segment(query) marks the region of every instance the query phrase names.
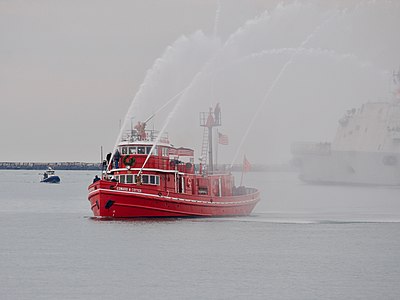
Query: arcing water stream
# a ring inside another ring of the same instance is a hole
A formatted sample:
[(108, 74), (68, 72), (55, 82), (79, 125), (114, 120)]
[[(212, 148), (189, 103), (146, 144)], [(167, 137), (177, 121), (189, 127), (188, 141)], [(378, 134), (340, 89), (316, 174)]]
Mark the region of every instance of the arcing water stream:
[[(164, 107), (164, 101), (184, 90), (169, 113), (162, 112), (156, 116), (163, 129), (170, 127), (179, 132), (176, 142), (189, 145), (195, 142), (186, 134), (181, 134), (183, 122), (187, 130), (196, 130), (194, 122), (189, 122), (196, 113), (212, 103), (219, 102), (226, 112), (224, 120), (231, 138), (233, 149), (226, 149), (233, 164), (242, 151), (250, 152), (252, 156), (262, 157), (257, 149), (263, 142), (256, 138), (262, 130), (271, 143), (284, 141), (282, 137), (278, 140), (269, 130), (276, 121), (271, 111), (290, 122), (301, 119), (301, 107), (313, 107), (305, 101), (313, 102), (301, 89), (290, 86), (284, 90), (276, 88), (279, 81), (289, 84), (292, 74), (300, 73), (310, 77), (310, 88), (317, 86), (325, 88), (325, 93), (320, 95), (314, 93), (316, 98), (323, 96), (333, 115), (329, 117), (334, 127), (338, 116), (333, 114), (364, 100), (366, 96), (382, 95), (382, 86), (386, 86), (378, 71), (397, 64), (398, 59), (396, 49), (400, 50), (399, 43), (395, 41), (396, 30), (393, 26), (398, 21), (399, 4), (387, 1), (381, 3), (371, 2), (361, 3), (354, 7), (350, 7), (343, 13), (336, 9), (321, 8), (311, 3), (281, 5), (248, 21), (227, 38), (223, 44), (215, 37), (223, 23), (221, 10), (226, 8), (218, 1), (216, 10), (214, 28), (212, 38), (200, 32), (187, 37), (180, 38), (167, 49), (161, 58), (156, 60), (135, 97), (127, 113), (121, 132), (127, 127), (133, 113), (143, 119), (154, 113), (153, 107)], [(289, 131), (284, 128), (281, 136), (286, 136), (285, 142), (295, 139), (294, 133), (327, 136), (327, 126), (320, 126), (321, 132), (317, 132), (310, 119), (310, 123), (304, 122), (304, 128)], [(269, 101), (268, 111), (265, 111), (267, 99), (271, 99), (272, 91), (274, 99), (296, 98), (292, 110), (287, 110), (281, 114), (285, 101)], [(320, 111), (314, 117), (313, 123), (326, 118), (326, 112)], [(315, 74), (322, 72), (331, 74), (329, 81), (312, 73), (315, 68)], [(342, 62), (348, 59), (356, 63), (338, 65), (337, 60)], [(338, 83), (333, 86), (331, 77), (337, 73), (341, 74), (335, 79)], [(276, 55), (284, 53), (290, 56), (284, 60)], [(385, 57), (378, 59), (375, 53), (386, 53)], [(177, 114), (178, 110), (187, 113), (190, 108), (190, 114)], [(386, 22), (377, 22), (384, 15)], [(244, 141), (248, 141), (251, 146), (244, 149), (246, 145)], [(304, 65), (313, 68), (300, 69)], [(386, 37), (378, 32), (387, 32)], [(297, 93), (288, 93), (293, 88)], [(242, 126), (238, 126), (238, 117)], [(289, 65), (292, 72), (287, 72)], [(282, 152), (283, 144), (278, 150)], [(116, 141), (121, 139), (122, 132)], [(365, 65), (373, 67), (365, 69)], [(375, 84), (365, 84), (371, 81)], [(346, 85), (352, 81), (352, 86)]]

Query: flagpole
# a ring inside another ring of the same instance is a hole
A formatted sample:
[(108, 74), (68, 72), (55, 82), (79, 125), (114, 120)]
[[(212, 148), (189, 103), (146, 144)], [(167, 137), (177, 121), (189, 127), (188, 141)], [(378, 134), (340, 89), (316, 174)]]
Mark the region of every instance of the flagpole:
[(240, 186), (242, 186), (244, 172), (244, 168), (242, 165), (242, 171), (241, 175)]
[(240, 186), (242, 186), (243, 178), (244, 177), (244, 173), (249, 171), (251, 166), (246, 157), (245, 155), (244, 157), (242, 167), (242, 172)]
[(216, 155), (215, 153), (216, 157), (215, 161), (216, 163), (216, 168), (218, 171), (218, 151), (219, 145), (218, 147), (219, 141), (219, 132), (217, 127), (217, 132), (216, 139), (217, 137), (216, 146)]
[(245, 169), (244, 163), (244, 159), (243, 158), (242, 167), (242, 171), (241, 175), (240, 186), (242, 186), (244, 173)]

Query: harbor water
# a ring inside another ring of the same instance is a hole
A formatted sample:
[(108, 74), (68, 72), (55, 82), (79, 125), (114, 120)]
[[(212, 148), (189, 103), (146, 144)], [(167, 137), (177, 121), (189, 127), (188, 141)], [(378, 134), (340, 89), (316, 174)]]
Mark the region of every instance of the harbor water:
[(250, 216), (219, 218), (187, 218), (104, 221), (93, 219), (87, 197), (87, 187), (98, 171), (56, 171), (62, 180), (60, 184), (40, 184), (39, 171), (0, 171), (0, 299), (400, 299), (400, 191), (400, 187), (318, 185), (305, 184), (298, 180), (295, 172), (245, 173), (244, 181), (247, 185), (260, 188), (262, 199)]

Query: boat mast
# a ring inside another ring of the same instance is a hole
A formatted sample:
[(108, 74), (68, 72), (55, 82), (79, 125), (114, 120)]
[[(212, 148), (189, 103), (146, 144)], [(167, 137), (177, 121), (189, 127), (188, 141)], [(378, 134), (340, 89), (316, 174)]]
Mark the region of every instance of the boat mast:
[(213, 128), (216, 127), (221, 126), (221, 114), (219, 106), (219, 102), (214, 109), (210, 106), (209, 112), (201, 112), (200, 115), (200, 126), (203, 127), (207, 128), (208, 132), (208, 155), (209, 161), (208, 166), (208, 170), (212, 173), (214, 168), (213, 161)]
[(399, 102), (400, 100), (400, 67), (399, 70), (398, 69), (397, 74), (394, 70), (393, 73), (393, 87), (394, 85), (393, 92), (395, 101)]

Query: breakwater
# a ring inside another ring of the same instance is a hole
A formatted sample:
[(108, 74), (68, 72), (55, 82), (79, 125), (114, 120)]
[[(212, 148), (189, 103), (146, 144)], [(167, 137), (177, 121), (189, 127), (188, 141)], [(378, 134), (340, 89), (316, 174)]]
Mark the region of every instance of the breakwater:
[[(102, 163), (75, 162), (0, 162), (0, 170), (43, 170), (48, 168), (46, 167), (51, 167), (56, 170), (102, 170)], [(287, 172), (294, 171), (292, 165), (288, 164), (278, 164), (274, 165), (260, 164), (253, 164), (251, 168), (251, 172)], [(243, 166), (235, 163), (230, 170), (236, 172), (241, 172)], [(215, 170), (221, 170), (226, 171), (229, 169), (229, 165), (219, 165)]]
[(5, 170), (7, 169), (12, 170), (19, 170), (17, 169), (26, 170), (43, 170), (48, 168), (46, 167), (51, 167), (56, 170), (101, 170), (101, 163), (74, 162), (0, 162), (0, 169)]

